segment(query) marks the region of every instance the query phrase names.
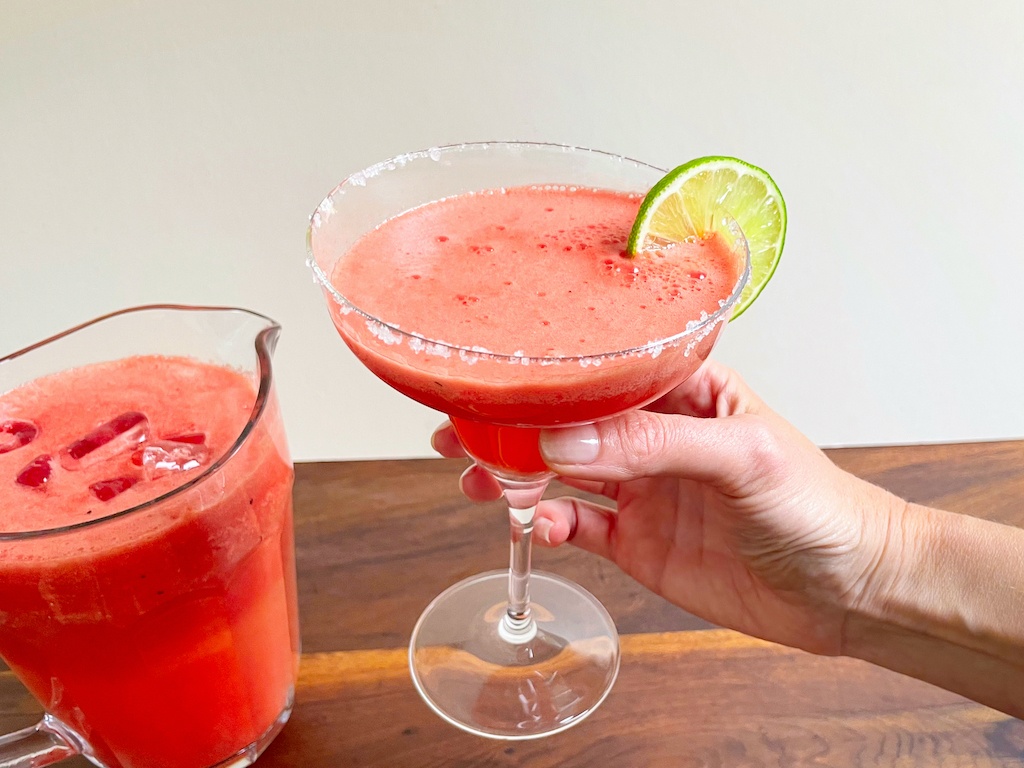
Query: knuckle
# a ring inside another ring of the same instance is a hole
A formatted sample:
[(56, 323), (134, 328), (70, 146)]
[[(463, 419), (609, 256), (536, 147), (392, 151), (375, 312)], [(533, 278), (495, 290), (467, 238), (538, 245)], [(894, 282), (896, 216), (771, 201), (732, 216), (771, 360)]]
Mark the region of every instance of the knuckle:
[(621, 455), (631, 467), (635, 467), (649, 457), (662, 455), (668, 446), (668, 440), (659, 418), (651, 414), (633, 412), (614, 422), (614, 440)]
[(779, 434), (767, 423), (763, 419), (754, 417), (748, 420), (743, 438), (749, 464), (752, 469), (760, 476), (779, 474), (785, 464), (785, 444)]

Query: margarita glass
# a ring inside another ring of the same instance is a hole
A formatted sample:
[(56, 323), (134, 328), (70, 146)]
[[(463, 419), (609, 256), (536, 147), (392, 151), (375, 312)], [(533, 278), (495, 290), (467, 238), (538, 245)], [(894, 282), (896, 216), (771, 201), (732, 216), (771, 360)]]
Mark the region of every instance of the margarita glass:
[[(437, 714), (466, 731), (493, 738), (524, 739), (552, 734), (580, 722), (604, 700), (618, 672), (619, 646), (614, 623), (602, 605), (581, 587), (555, 575), (530, 571), (534, 509), (553, 475), (542, 460), (537, 441), (541, 428), (592, 422), (650, 403), (689, 377), (709, 355), (750, 276), (749, 250), (740, 229), (723, 215), (719, 248), (727, 252), (733, 275), (710, 310), (671, 318), (671, 331), (651, 340), (639, 321), (635, 335), (611, 348), (572, 350), (572, 343), (554, 343), (547, 352), (523, 351), (515, 324), (498, 331), (509, 339), (504, 349), (480, 345), (480, 323), (466, 321), (462, 331), (438, 338), (409, 325), (408, 319), (381, 313), (371, 302), (352, 300), (353, 279), (345, 257), (360, 240), (408, 212), (468, 195), (503, 196), (510, 190), (611, 193), (634, 200), (630, 220), (643, 195), (665, 174), (662, 169), (612, 154), (560, 145), (520, 143), (485, 143), (442, 147), (395, 157), (348, 177), (322, 202), (312, 216), (308, 234), (309, 264), (324, 294), (332, 320), (346, 344), (373, 373), (404, 394), (449, 416), (468, 454), (499, 481), (510, 511), (510, 569), (473, 576), (448, 588), (427, 607), (412, 632), (410, 662), (415, 687)], [(365, 281), (380, 282), (373, 290), (399, 292), (403, 302), (427, 305), (435, 300), (431, 282), (417, 275), (416, 289), (395, 281), (396, 275), (371, 271)], [(511, 287), (516, 265), (498, 263), (485, 280)], [(626, 257), (608, 269), (637, 270)], [(596, 312), (595, 306), (570, 306), (569, 313)], [(467, 219), (467, 229), (480, 223)]]

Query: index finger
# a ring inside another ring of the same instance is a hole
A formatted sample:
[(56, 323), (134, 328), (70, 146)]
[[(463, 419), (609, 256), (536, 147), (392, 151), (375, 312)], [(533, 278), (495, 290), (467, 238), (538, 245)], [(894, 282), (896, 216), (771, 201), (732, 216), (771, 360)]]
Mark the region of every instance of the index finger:
[(445, 421), (435, 430), (431, 437), (431, 447), (445, 458), (465, 458), (467, 455), (461, 444), (453, 426), (450, 421)]

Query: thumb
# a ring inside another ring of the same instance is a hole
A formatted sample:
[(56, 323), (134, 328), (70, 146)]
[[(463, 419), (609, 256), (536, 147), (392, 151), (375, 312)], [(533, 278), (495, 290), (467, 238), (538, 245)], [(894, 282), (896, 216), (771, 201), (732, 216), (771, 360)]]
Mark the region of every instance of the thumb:
[(542, 431), (540, 441), (541, 452), (546, 462), (556, 473), (577, 478), (610, 481), (622, 481), (640, 477), (673, 476), (709, 483), (721, 487), (738, 487), (764, 452), (771, 452), (775, 439), (761, 418), (746, 414), (714, 419), (636, 410), (593, 424)]

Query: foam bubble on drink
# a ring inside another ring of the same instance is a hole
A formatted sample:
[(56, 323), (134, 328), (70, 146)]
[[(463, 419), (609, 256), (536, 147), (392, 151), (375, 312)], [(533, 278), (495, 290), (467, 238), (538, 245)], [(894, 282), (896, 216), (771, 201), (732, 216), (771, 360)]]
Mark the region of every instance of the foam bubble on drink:
[(102, 424), (86, 435), (65, 447), (60, 453), (60, 464), (66, 471), (77, 471), (132, 451), (141, 443), (148, 439), (150, 430), (149, 421), (145, 414), (137, 411), (130, 411), (121, 414)]
[(178, 442), (166, 440), (149, 442), (142, 450), (141, 462), (146, 478), (150, 480), (173, 473), (190, 471), (199, 468), (205, 464), (209, 456), (209, 452), (205, 445), (200, 443)]
[(29, 421), (18, 419), (9, 419), (0, 423), (0, 455), (23, 447), (33, 441), (39, 432), (38, 426)]

